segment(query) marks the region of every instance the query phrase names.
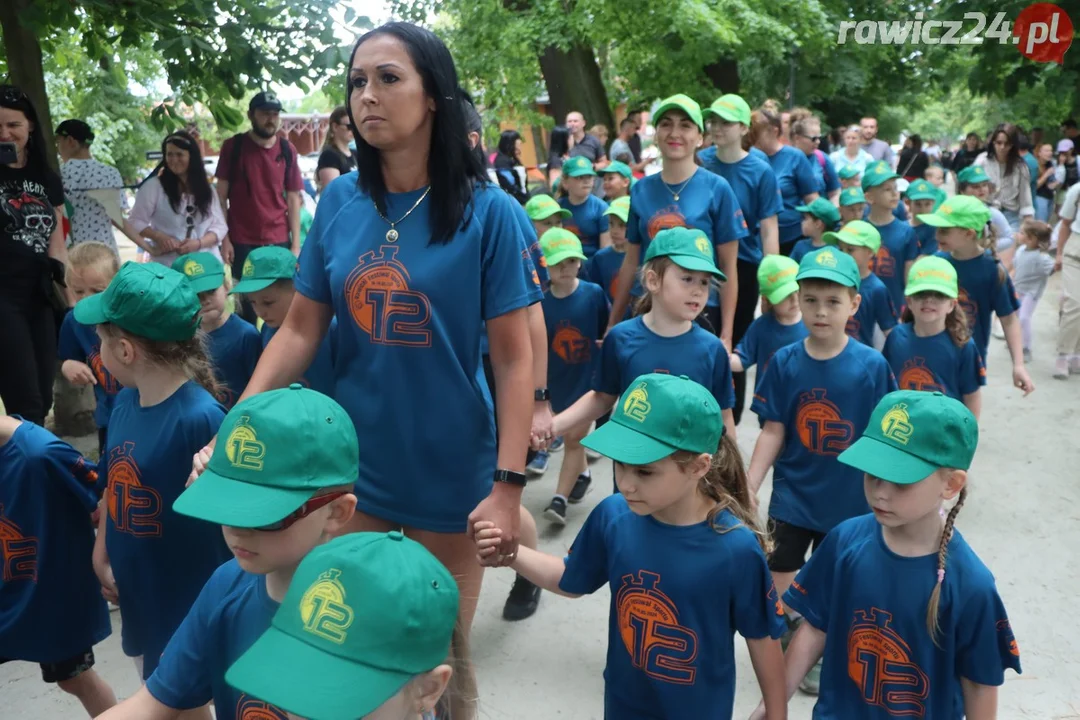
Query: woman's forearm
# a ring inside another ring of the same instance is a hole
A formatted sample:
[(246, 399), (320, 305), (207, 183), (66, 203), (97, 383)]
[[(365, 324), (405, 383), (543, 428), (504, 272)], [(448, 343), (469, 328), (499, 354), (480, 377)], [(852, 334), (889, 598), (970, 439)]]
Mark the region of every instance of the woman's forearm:
[(294, 298), (284, 323), (264, 350), (246, 388), (238, 401), (265, 391), (283, 387), (299, 379), (314, 359), (332, 318), (333, 311), (331, 307), (309, 299), (297, 293)]
[(490, 357), (495, 378), (498, 425), (498, 468), (524, 473), (531, 429), (533, 403), (533, 361), (527, 308), (521, 308), (487, 321)]

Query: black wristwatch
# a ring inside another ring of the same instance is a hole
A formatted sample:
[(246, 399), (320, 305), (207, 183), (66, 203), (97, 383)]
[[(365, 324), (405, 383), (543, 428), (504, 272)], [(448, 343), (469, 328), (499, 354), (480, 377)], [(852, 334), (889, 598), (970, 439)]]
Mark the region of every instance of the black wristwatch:
[(504, 483), (519, 487), (525, 487), (527, 483), (526, 474), (504, 469), (497, 469), (494, 474), (494, 483)]
[(550, 393), (548, 388), (534, 389), (534, 402), (546, 402), (550, 400)]

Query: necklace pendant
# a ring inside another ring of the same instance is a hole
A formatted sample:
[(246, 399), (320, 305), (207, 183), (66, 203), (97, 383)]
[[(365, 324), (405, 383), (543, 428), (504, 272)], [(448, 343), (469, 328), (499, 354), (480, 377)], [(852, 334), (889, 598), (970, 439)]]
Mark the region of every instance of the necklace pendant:
[(673, 195), (674, 201), (677, 202), (679, 201), (679, 193), (678, 195), (677, 193)]
[(386, 239), (388, 242), (393, 243), (397, 241), (399, 237), (399, 233), (392, 226), (386, 233)]

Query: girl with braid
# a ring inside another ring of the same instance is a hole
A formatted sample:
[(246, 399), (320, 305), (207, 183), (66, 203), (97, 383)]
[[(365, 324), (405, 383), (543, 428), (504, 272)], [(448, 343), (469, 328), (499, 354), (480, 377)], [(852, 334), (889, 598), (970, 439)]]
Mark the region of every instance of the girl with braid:
[[(1006, 668), (1021, 673), (1018, 648), (992, 574), (953, 526), (967, 498), (967, 477), (978, 439), (978, 421), (962, 402), (939, 393), (903, 390), (887, 394), (877, 406), (862, 437), (838, 457), (841, 462), (863, 471), (865, 496), (874, 513), (845, 521), (832, 530), (798, 575), (783, 600), (805, 617), (785, 654), (788, 697), (820, 656), (823, 660), (819, 696), (813, 715), (816, 720), (881, 720), (903, 716), (951, 720), (997, 717), (998, 693)], [(765, 717), (761, 707), (751, 718)]]

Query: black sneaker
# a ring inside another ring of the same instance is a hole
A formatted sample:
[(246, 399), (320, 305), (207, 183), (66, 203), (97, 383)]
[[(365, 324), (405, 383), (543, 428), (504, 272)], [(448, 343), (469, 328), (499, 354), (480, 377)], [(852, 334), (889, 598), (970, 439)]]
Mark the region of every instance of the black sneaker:
[(566, 501), (559, 497), (553, 497), (549, 505), (544, 512), (545, 517), (563, 527), (566, 523), (566, 516), (567, 508)]
[(518, 574), (504, 606), (503, 617), (506, 621), (516, 621), (525, 619), (533, 615), (537, 610), (541, 589), (522, 576)]
[(590, 474), (584, 474), (579, 475), (568, 498), (569, 503), (574, 504), (580, 503), (591, 488), (592, 479)]

